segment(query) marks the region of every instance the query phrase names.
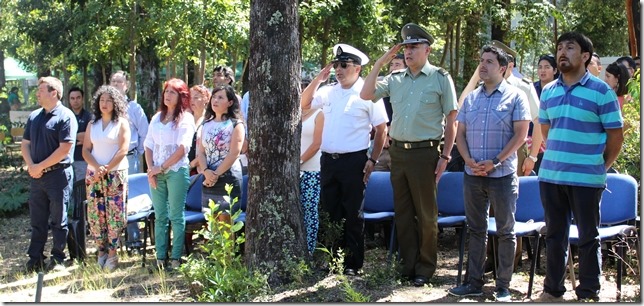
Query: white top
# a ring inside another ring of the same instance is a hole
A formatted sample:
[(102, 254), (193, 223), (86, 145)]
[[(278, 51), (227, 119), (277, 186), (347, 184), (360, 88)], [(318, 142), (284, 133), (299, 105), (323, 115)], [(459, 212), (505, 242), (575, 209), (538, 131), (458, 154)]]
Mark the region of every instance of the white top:
[[(110, 120), (104, 131), (102, 127), (102, 121), (99, 117), (91, 126), (90, 138), (92, 145), (92, 155), (96, 160), (99, 165), (105, 165), (109, 163), (119, 149), (119, 139), (120, 123), (125, 121), (114, 122)], [(107, 170), (109, 171), (122, 170), (128, 169), (129, 166), (127, 158), (123, 158), (119, 164), (113, 168)], [(96, 171), (92, 165), (88, 164), (88, 168), (93, 171)]]
[[(315, 121), (320, 109), (318, 109), (308, 118), (302, 122), (301, 141), (301, 151), (300, 156), (304, 153), (313, 142), (315, 126)], [(304, 163), (300, 165), (300, 171), (320, 171), (320, 160), (321, 152), (319, 148), (315, 155), (314, 155)]]
[(532, 82), (527, 83), (517, 77), (511, 74), (507, 79), (508, 83), (518, 88), (525, 93), (528, 101), (529, 109), (531, 117), (533, 122), (538, 116), (540, 104), (539, 98)]
[[(216, 170), (230, 152), (230, 148), (235, 126), (233, 120), (228, 119), (224, 121), (219, 122), (212, 120), (206, 121), (200, 131), (198, 136), (204, 149), (205, 153), (207, 168), (212, 170)], [(237, 161), (231, 166), (231, 170), (237, 168), (237, 171), (241, 171), (241, 166)]]
[(369, 100), (362, 100), (359, 95), (364, 83), (363, 78), (359, 78), (350, 89), (343, 89), (339, 83), (334, 84), (322, 87), (314, 94), (311, 107), (315, 109), (322, 108), (325, 116), (321, 146), (321, 151), (329, 153), (345, 153), (354, 152), (367, 149), (370, 144), (370, 134), (372, 127), (379, 125), (388, 121), (386, 110), (382, 98), (375, 103)]
[(188, 154), (190, 150), (195, 129), (194, 119), (193, 115), (188, 112), (184, 112), (181, 120), (176, 126), (174, 122), (163, 124), (160, 120), (160, 116), (161, 112), (157, 112), (151, 119), (148, 132), (144, 142), (144, 146), (153, 152), (153, 166), (161, 166), (182, 144), (185, 148), (183, 158), (178, 162), (170, 166), (167, 170), (178, 171), (179, 168), (189, 166)]

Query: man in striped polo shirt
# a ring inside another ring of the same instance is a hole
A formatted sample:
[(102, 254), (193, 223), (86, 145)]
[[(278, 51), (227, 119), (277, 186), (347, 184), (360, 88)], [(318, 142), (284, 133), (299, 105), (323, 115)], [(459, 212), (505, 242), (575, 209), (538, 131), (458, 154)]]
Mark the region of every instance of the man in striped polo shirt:
[(561, 35), (557, 41), (557, 67), (561, 73), (559, 78), (545, 87), (542, 91), (539, 118), (547, 149), (544, 155), (539, 174), (541, 199), (544, 209), (547, 228), (546, 239), (547, 269), (544, 284), (544, 295), (560, 298), (567, 291), (564, 285), (567, 257), (567, 248), (571, 216), (575, 218), (579, 231), (579, 285), (575, 290), (579, 300), (598, 300), (601, 270), (600, 243), (598, 229), (600, 218), (599, 203), (606, 184), (606, 172), (618, 156), (623, 140), (622, 128), (623, 124), (616, 95), (609, 86), (586, 70), (593, 53), (593, 43), (581, 33), (569, 32)]

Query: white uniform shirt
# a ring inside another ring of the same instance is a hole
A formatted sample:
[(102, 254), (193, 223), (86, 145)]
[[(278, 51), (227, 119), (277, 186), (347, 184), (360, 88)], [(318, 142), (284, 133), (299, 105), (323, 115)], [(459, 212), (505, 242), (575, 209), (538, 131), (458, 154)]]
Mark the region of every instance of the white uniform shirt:
[(372, 127), (388, 122), (386, 110), (382, 98), (375, 103), (369, 100), (362, 100), (359, 95), (364, 83), (363, 78), (359, 78), (350, 89), (343, 89), (339, 83), (334, 84), (322, 87), (314, 94), (311, 107), (315, 109), (322, 108), (325, 118), (323, 129), (322, 139), (320, 151), (330, 153), (349, 153), (367, 149), (370, 144), (370, 134)]
[(540, 104), (539, 98), (537, 94), (536, 90), (531, 82), (526, 83), (521, 79), (511, 74), (506, 80), (512, 85), (518, 88), (525, 93), (527, 97), (531, 118), (531, 122), (538, 117)]

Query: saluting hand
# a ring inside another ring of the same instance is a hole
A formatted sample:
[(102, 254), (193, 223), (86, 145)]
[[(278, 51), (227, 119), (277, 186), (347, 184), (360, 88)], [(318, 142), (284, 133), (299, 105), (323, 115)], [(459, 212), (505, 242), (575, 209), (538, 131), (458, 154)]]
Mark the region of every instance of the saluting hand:
[(401, 44), (396, 44), (377, 60), (375, 64), (380, 66), (381, 67), (386, 65), (393, 60), (402, 46)]
[(321, 83), (325, 82), (329, 78), (331, 69), (332, 67), (332, 63), (329, 63), (324, 67), (316, 77), (317, 80)]

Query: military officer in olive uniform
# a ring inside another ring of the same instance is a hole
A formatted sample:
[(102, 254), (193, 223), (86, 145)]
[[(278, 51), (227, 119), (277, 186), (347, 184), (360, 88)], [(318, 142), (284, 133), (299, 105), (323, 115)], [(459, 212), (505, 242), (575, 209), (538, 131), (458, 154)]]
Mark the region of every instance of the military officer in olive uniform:
[[(390, 148), (391, 164), (391, 180), (394, 192), (394, 205), (397, 234), (403, 264), (401, 274), (412, 281), (415, 286), (426, 285), (435, 272), (437, 264), (437, 239), (438, 229), (437, 220), (436, 185), (447, 165), (454, 142), (456, 129), (457, 100), (453, 81), (447, 71), (442, 68), (431, 65), (428, 60), (434, 38), (417, 24), (408, 23), (401, 30), (403, 42), (394, 46), (374, 63), (373, 69), (366, 78), (360, 95), (362, 99), (373, 100), (388, 96), (394, 111), (389, 134), (392, 140)], [(404, 48), (404, 57), (408, 67), (385, 76), (381, 81), (377, 81), (379, 71), (393, 59), (400, 48)], [(441, 152), (440, 143), (444, 135), (444, 145)]]

